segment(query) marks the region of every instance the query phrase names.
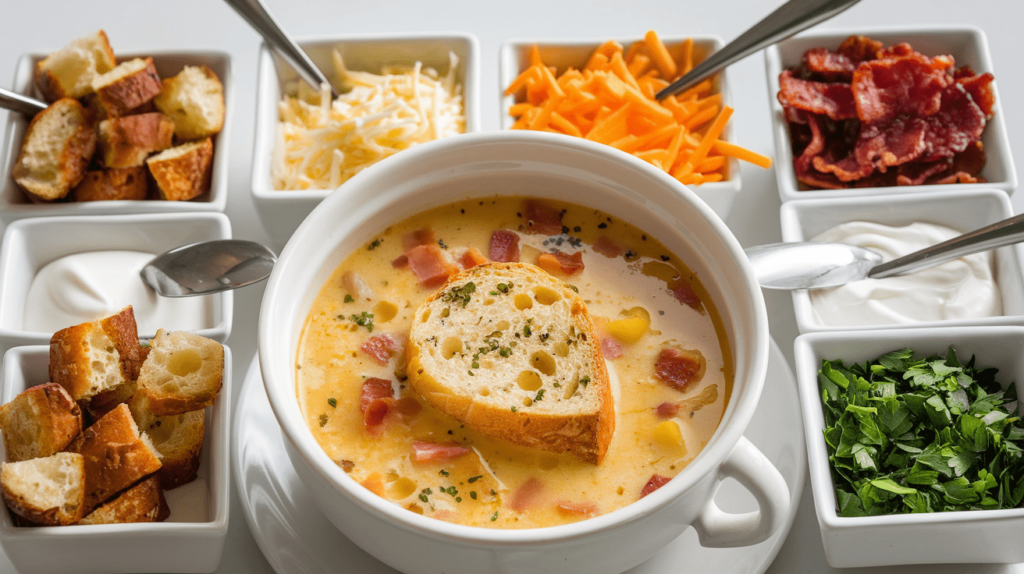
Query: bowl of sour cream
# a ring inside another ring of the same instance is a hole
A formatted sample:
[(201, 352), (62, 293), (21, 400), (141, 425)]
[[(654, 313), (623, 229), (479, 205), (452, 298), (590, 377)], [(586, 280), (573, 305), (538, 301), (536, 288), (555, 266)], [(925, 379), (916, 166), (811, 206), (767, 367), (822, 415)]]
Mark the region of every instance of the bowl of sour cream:
[(204, 240), (230, 239), (231, 231), (229, 219), (221, 213), (182, 214), (105, 215), (34, 218), (15, 221), (6, 229), (0, 249), (0, 347), (48, 344), (54, 331), (116, 313), (128, 305), (132, 305), (141, 339), (153, 338), (157, 329), (186, 330), (223, 342), (230, 336), (234, 295), (229, 291), (207, 296), (170, 299), (159, 296), (140, 279), (139, 271), (152, 258), (175, 247)]
[[(1024, 247), (1014, 245), (958, 259), (917, 273), (880, 279), (865, 279), (834, 288), (792, 291), (794, 309), (800, 333), (860, 329), (976, 325), (1024, 325)], [(781, 209), (783, 241), (816, 241), (846, 243), (874, 250), (888, 261), (1012, 216), (1013, 210), (1006, 193), (996, 190), (966, 190), (893, 197), (868, 197), (798, 200), (784, 204)]]

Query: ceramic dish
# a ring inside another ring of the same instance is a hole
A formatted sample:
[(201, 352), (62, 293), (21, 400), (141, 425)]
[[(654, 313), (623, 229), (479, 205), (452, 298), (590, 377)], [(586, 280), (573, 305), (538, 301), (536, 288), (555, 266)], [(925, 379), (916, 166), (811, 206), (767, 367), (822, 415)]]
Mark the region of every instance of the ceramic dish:
[[(300, 485), (285, 451), (284, 438), (278, 426), (264, 424), (273, 414), (264, 390), (257, 360), (254, 358), (244, 381), (236, 412), (232, 461), (235, 483), (249, 527), (266, 558), (279, 574), (333, 574), (337, 564), (345, 564), (347, 574), (376, 574), (392, 571), (337, 532)], [(763, 398), (747, 429), (747, 436), (783, 474), (793, 501), (785, 525), (769, 539), (759, 544), (740, 548), (705, 548), (700, 545), (695, 531), (687, 531), (663, 550), (629, 572), (633, 574), (647, 574), (703, 568), (722, 574), (757, 574), (766, 570), (784, 542), (796, 516), (799, 499), (804, 487), (806, 463), (802, 426), (795, 414), (799, 408), (794, 378), (779, 348), (772, 341)], [(756, 511), (756, 504), (739, 484), (730, 481), (723, 484), (716, 497), (717, 503), (731, 512)]]
[[(407, 35), (354, 35), (302, 40), (297, 42), (320, 69), (326, 71), (329, 80), (333, 79), (332, 51), (339, 48), (348, 69), (380, 73), (381, 67), (390, 64), (413, 65), (418, 61), (443, 73), (449, 68), (449, 51), (460, 59), (456, 76), (463, 89), (463, 99), (467, 134), (481, 130), (479, 106), (479, 47), (475, 37), (468, 34), (412, 34)], [(257, 211), (265, 229), (275, 242), (282, 245), (314, 207), (334, 189), (312, 190), (275, 190), (272, 185), (270, 169), (273, 149), (279, 123), (278, 104), (286, 91), (298, 82), (298, 74), (264, 44), (260, 49), (257, 86), (256, 129), (253, 154), (252, 192)]]
[[(765, 58), (769, 99), (775, 142), (775, 165), (780, 197), (783, 202), (800, 198), (825, 198), (876, 195), (890, 195), (933, 191), (951, 191), (969, 186), (1000, 189), (1012, 195), (1017, 185), (1017, 177), (1005, 124), (1002, 99), (998, 92), (999, 74), (993, 68), (984, 31), (968, 26), (919, 26), (906, 28), (885, 27), (849, 30), (833, 30), (803, 34), (765, 49)], [(793, 166), (793, 157), (787, 124), (778, 97), (780, 72), (799, 64), (805, 51), (818, 47), (834, 49), (850, 35), (865, 35), (889, 45), (906, 41), (916, 50), (928, 56), (951, 54), (959, 66), (969, 65), (976, 73), (992, 72), (997, 80), (991, 85), (996, 98), (992, 117), (987, 124), (981, 138), (987, 157), (987, 162), (980, 175), (988, 180), (988, 184), (965, 184), (882, 187), (833, 190), (813, 189), (797, 182)]]
[[(570, 67), (582, 69), (591, 53), (608, 39), (572, 40), (524, 39), (511, 41), (503, 45), (500, 52), (500, 83), (502, 91), (523, 71), (529, 67), (529, 53), (533, 46), (537, 46), (543, 62), (557, 68), (557, 73), (561, 73)], [(691, 186), (690, 189), (723, 219), (728, 217), (735, 199), (741, 188), (740, 170), (737, 160), (730, 158), (728, 164), (728, 178), (720, 182)], [(661, 38), (671, 53), (675, 53), (688, 37), (694, 40), (694, 62), (700, 62), (723, 46), (722, 39), (712, 34)], [(502, 129), (510, 129), (515, 120), (508, 113), (510, 106), (516, 102), (514, 96), (506, 96), (503, 91), (499, 111)], [(713, 92), (723, 94), (723, 105), (731, 105), (727, 71), (722, 71), (714, 77)], [(730, 141), (733, 133), (732, 125), (734, 118), (726, 126), (721, 136), (723, 140)], [(643, 38), (620, 39), (619, 42), (626, 48)]]
[[(396, 155), (356, 175), (343, 193), (332, 194), (306, 219), (286, 246), (269, 281), (260, 314), (259, 343), (261, 369), (271, 405), (287, 439), (289, 455), (303, 484), (328, 518), (350, 539), (388, 565), (407, 572), (476, 572), (494, 569), (543, 569), (554, 553), (562, 557), (559, 568), (565, 572), (619, 572), (639, 563), (676, 538), (690, 523), (696, 526), (704, 546), (741, 546), (761, 542), (781, 527), (790, 502), (785, 482), (768, 460), (741, 435), (755, 410), (763, 383), (769, 343), (763, 298), (739, 245), (718, 217), (699, 199), (660, 170), (643, 161), (596, 143), (544, 133), (508, 131), (467, 135), (433, 142)], [(314, 296), (344, 257), (388, 225), (454, 200), (496, 195), (523, 195), (569, 201), (605, 211), (641, 227), (688, 263), (715, 300), (729, 303), (720, 307), (724, 328), (732, 344), (735, 375), (730, 401), (715, 434), (698, 456), (669, 483), (637, 502), (605, 515), (567, 525), (523, 530), (494, 530), (446, 523), (404, 510), (363, 489), (326, 455), (309, 431), (296, 399), (294, 377), (299, 334)], [(726, 514), (713, 503), (713, 493), (728, 475), (748, 488), (759, 502), (759, 514)], [(408, 550), (400, 554), (391, 551), (396, 547)]]
[[(167, 522), (100, 525), (79, 525), (48, 527), (16, 527), (6, 509), (0, 510), (0, 541), (7, 556), (21, 574), (107, 574), (137, 572), (213, 572), (220, 561), (228, 528), (230, 493), (229, 451), (230, 443), (231, 352), (225, 346), (224, 377), (220, 398), (206, 410), (206, 426), (198, 478), (192, 482), (165, 493), (171, 514)], [(48, 382), (49, 346), (27, 346), (12, 349), (4, 355), (1, 400), (5, 405), (26, 388)]]
[[(233, 81), (230, 57), (227, 53), (207, 51), (139, 51), (132, 53), (117, 53), (119, 63), (138, 57), (152, 57), (157, 72), (162, 79), (175, 75), (186, 65), (206, 65), (218, 75), (224, 87), (225, 115), (223, 128), (214, 138), (214, 152), (210, 190), (191, 201), (135, 200), (40, 203), (33, 202), (10, 175), (18, 156), (29, 119), (19, 114), (9, 113), (0, 158), (0, 219), (6, 222), (27, 217), (79, 215), (93, 215), (211, 211), (224, 212), (227, 199), (227, 190), (229, 139), (233, 115)], [(29, 53), (20, 57), (16, 70), (12, 91), (41, 99), (34, 85), (36, 63), (47, 57), (49, 53)]]
[[(19, 220), (8, 226), (0, 244), (0, 347), (49, 343), (52, 332), (25, 331), (23, 319), (25, 304), (33, 278), (47, 263), (72, 254), (114, 250), (139, 251), (158, 255), (176, 247), (200, 241), (232, 238), (230, 222), (223, 213), (182, 214), (184, 213), (81, 217), (53, 217)], [(197, 317), (198, 323), (188, 330), (223, 343), (230, 335), (233, 316), (234, 295), (231, 290), (202, 297), (206, 317)], [(132, 304), (137, 314), (142, 312), (144, 301), (124, 301), (114, 312), (118, 311), (123, 305)], [(140, 338), (149, 339), (155, 336), (155, 327), (149, 332), (140, 330)], [(152, 302), (159, 305), (159, 297), (147, 288)], [(77, 288), (69, 284), (68, 289)]]
[(825, 425), (817, 374), (823, 360), (841, 359), (847, 364), (872, 360), (890, 351), (911, 347), (920, 356), (943, 354), (952, 344), (961, 358), (977, 356), (977, 367), (998, 367), (997, 379), (1004, 384), (1016, 384), (1019, 393), (1024, 376), (1024, 363), (1020, 359), (1020, 350), (1024, 345), (1024, 327), (964, 327), (905, 330), (884, 330), (810, 334), (797, 337), (795, 344), (795, 364), (808, 456), (812, 492), (827, 560), (834, 567), (856, 567), (909, 564), (958, 563), (1012, 563), (1024, 560), (1024, 547), (1020, 543), (1020, 534), (1024, 529), (1024, 508), (862, 517), (838, 517), (834, 484), (830, 474), (828, 454), (822, 431)]
[[(821, 233), (843, 223), (854, 221), (866, 221), (891, 226), (902, 226), (921, 221), (943, 225), (966, 233), (1012, 216), (1013, 210), (1007, 195), (999, 190), (972, 190), (956, 188), (946, 191), (889, 197), (875, 196), (828, 199), (802, 199), (783, 204), (780, 211), (783, 240), (787, 242), (807, 241)], [(1012, 245), (995, 250), (996, 281), (1001, 291), (1004, 315), (996, 317), (924, 322), (908, 324), (849, 327), (823, 324), (814, 310), (808, 290), (791, 291), (799, 332), (844, 331), (877, 328), (932, 327), (974, 324), (981, 325), (1024, 325), (1024, 246)]]

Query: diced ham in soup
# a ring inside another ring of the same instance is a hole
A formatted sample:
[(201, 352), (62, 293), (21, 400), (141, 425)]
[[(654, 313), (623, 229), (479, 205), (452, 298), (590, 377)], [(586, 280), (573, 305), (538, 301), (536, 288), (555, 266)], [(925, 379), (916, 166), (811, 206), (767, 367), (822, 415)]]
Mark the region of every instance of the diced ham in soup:
[(518, 234), (512, 231), (503, 229), (494, 231), (491, 236), (489, 248), (489, 256), (491, 260), (499, 262), (518, 262), (520, 257), (519, 238)]
[(421, 245), (412, 248), (407, 254), (409, 266), (419, 279), (422, 285), (426, 287), (435, 287), (440, 285), (451, 275), (459, 271), (458, 267), (449, 261), (441, 248), (435, 244)]

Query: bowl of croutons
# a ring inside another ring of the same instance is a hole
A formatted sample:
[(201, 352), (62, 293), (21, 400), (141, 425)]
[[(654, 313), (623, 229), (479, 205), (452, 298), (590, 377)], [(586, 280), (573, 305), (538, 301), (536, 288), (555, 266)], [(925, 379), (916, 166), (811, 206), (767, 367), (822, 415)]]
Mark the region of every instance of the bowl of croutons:
[(0, 166), (0, 217), (6, 221), (44, 215), (101, 214), (194, 211), (223, 211), (226, 201), (228, 127), (230, 123), (231, 75), (229, 55), (210, 51), (115, 52), (102, 29), (53, 52), (24, 54), (18, 62), (12, 91), (43, 100), (49, 107), (31, 117), (14, 113), (9, 115)]
[(162, 331), (145, 345), (140, 342), (131, 306), (114, 315), (62, 329), (54, 334), (49, 346), (27, 346), (12, 348), (4, 355), (0, 415), (4, 452), (0, 472), (0, 493), (7, 508), (0, 511), (0, 544), (19, 572), (46, 573), (91, 572), (211, 572), (219, 563), (228, 526), (229, 489), (228, 450), (228, 402), (219, 392), (230, 387), (231, 351), (217, 342), (185, 331)]

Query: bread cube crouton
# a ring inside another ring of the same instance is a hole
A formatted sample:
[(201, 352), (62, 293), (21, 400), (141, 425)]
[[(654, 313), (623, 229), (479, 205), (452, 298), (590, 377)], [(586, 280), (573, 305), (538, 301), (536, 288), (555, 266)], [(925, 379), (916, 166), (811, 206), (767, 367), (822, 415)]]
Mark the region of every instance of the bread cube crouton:
[(5, 503), (12, 512), (32, 523), (42, 525), (64, 525), (76, 523), (84, 514), (85, 470), (83, 455), (74, 453), (58, 453), (47, 457), (17, 462), (5, 462), (0, 469), (0, 486)]
[(225, 116), (225, 108), (222, 82), (208, 66), (199, 66), (185, 66), (181, 72), (175, 76), (163, 80), (161, 93), (155, 97), (154, 102), (158, 110), (171, 117), (174, 123), (174, 132), (180, 141), (194, 140), (214, 135), (222, 129)]
[(170, 510), (165, 499), (159, 478), (153, 475), (125, 491), (115, 498), (97, 508), (77, 523), (81, 525), (152, 522), (162, 522), (170, 516)]
[(47, 457), (63, 450), (82, 431), (82, 415), (79, 407), (68, 393), (58, 384), (48, 383), (27, 389), (10, 402), (0, 408), (0, 429), (3, 433), (8, 462), (17, 462), (40, 457)]
[(12, 171), (13, 178), (25, 190), (41, 200), (50, 201), (64, 198), (83, 177), (87, 169), (96, 145), (96, 136), (91, 116), (77, 100), (66, 98), (56, 101), (33, 118), (27, 129), (18, 158)]
[(50, 380), (63, 386), (76, 401), (91, 398), (99, 393), (133, 381), (138, 375), (143, 357), (133, 313), (130, 306), (117, 314), (101, 320), (69, 327), (55, 333), (51, 338), (49, 368)]
[(92, 87), (97, 95), (98, 101), (109, 118), (128, 115), (134, 110), (152, 100), (161, 90), (161, 81), (151, 58), (137, 58), (120, 64), (113, 69), (92, 79)]
[(147, 396), (143, 393), (137, 393), (129, 403), (129, 407), (140, 430), (148, 435), (161, 458), (162, 466), (157, 474), (164, 489), (172, 490), (195, 479), (199, 470), (205, 426), (205, 418), (203, 409), (170, 416), (156, 416), (149, 409)]
[(105, 119), (99, 123), (97, 147), (100, 160), (105, 167), (112, 168), (142, 166), (150, 153), (161, 151), (170, 147), (174, 133), (174, 125), (170, 118), (158, 112)]
[(213, 146), (210, 137), (205, 139), (170, 148), (147, 159), (146, 161), (162, 200), (187, 201), (199, 196), (209, 190), (212, 172)]
[(148, 195), (148, 181), (145, 167), (141, 165), (136, 167), (118, 168), (90, 171), (86, 173), (84, 178), (74, 189), (72, 193), (73, 200), (79, 202), (117, 200), (145, 200)]
[(195, 334), (181, 331), (170, 332), (160, 329), (151, 343), (151, 349), (139, 375), (136, 393), (148, 401), (147, 408), (153, 415), (160, 416), (178, 415), (202, 409), (213, 404), (223, 383), (224, 351), (220, 343)]
[(104, 31), (100, 30), (95, 33), (75, 40), (65, 47), (42, 60), (36, 65), (35, 80), (37, 87), (48, 102), (54, 102), (62, 98), (80, 98), (93, 92), (92, 83), (94, 78), (111, 70), (116, 66), (115, 56)]
[(84, 457), (85, 477), (85, 513), (89, 512), (135, 482), (157, 471), (161, 466), (158, 454), (146, 435), (140, 433), (126, 404), (121, 404), (90, 426), (68, 447), (68, 451), (79, 453)]

